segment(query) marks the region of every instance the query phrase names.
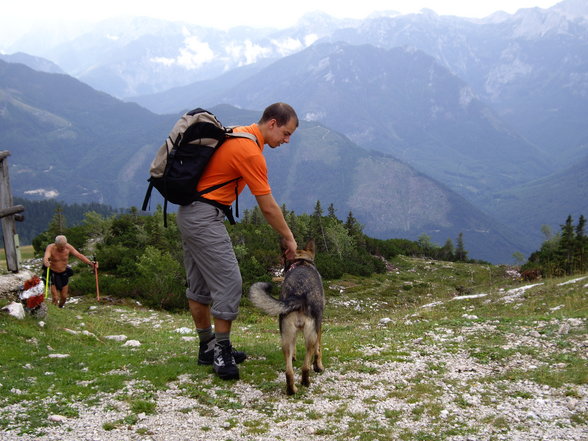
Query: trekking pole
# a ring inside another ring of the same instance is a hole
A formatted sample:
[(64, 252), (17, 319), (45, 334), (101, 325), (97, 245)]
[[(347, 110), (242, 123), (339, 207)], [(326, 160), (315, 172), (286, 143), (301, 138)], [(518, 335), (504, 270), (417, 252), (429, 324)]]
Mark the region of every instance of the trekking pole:
[(98, 262), (94, 261), (94, 271), (95, 275), (96, 291), (96, 297), (97, 301), (100, 301), (99, 286), (98, 273), (98, 269), (96, 263)]
[(49, 273), (50, 269), (48, 266), (47, 269), (45, 283), (45, 298), (47, 299), (48, 294), (49, 280)]

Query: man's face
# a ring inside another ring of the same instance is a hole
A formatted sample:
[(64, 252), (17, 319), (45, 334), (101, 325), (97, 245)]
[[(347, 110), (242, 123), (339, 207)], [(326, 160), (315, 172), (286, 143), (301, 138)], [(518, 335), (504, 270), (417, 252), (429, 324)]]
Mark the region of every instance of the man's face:
[(291, 118), (287, 123), (279, 127), (275, 119), (269, 121), (268, 127), (269, 129), (265, 140), (266, 144), (273, 148), (279, 147), (282, 143), (289, 143), (290, 137), (295, 131), (297, 127), (295, 119)]

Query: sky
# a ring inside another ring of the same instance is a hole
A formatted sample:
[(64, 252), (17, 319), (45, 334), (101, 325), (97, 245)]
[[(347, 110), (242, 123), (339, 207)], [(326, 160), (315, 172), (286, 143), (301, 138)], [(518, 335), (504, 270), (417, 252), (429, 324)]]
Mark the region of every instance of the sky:
[(3, 0), (0, 15), (0, 26), (18, 33), (34, 25), (59, 20), (83, 21), (87, 20), (96, 21), (110, 17), (136, 15), (180, 21), (224, 29), (241, 25), (249, 25), (253, 27), (265, 27), (284, 28), (294, 25), (301, 16), (308, 12), (320, 10), (338, 18), (364, 18), (374, 11), (392, 10), (402, 13), (417, 12), (424, 8), (431, 9), (440, 15), (452, 15), (481, 18), (499, 10), (512, 13), (521, 8), (536, 7), (547, 8), (557, 4), (558, 0), (363, 0), (356, 1), (312, 0), (269, 1), (265, 0), (215, 0), (211, 1), (197, 0), (100, 0), (96, 1), (72, 0), (30, 0), (26, 1)]

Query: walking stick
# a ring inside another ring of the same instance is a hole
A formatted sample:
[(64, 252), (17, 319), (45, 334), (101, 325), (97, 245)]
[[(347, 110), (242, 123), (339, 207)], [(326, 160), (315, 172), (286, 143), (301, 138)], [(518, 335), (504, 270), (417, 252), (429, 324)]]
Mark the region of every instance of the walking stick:
[(96, 287), (96, 297), (97, 301), (100, 301), (99, 286), (98, 273), (98, 269), (96, 265), (96, 262), (94, 262), (94, 268)]
[(48, 266), (47, 269), (45, 283), (45, 298), (48, 299), (48, 295), (49, 279), (49, 273), (50, 269)]

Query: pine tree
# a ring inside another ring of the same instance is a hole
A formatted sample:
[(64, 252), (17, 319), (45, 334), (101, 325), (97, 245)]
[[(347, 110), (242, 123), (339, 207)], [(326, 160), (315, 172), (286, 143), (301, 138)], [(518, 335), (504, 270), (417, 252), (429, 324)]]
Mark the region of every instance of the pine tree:
[(257, 205), (252, 209), (250, 220), (251, 224), (255, 225), (259, 225), (263, 223), (264, 223), (265, 219), (262, 214), (261, 211)]
[(323, 215), (323, 210), (321, 205), (320, 200), (317, 200), (313, 213), (313, 217), (317, 218), (321, 218)]
[(565, 272), (570, 275), (573, 271), (575, 240), (575, 234), (572, 216), (569, 215), (566, 220), (565, 224), (561, 226), (561, 238), (559, 244), (559, 251), (561, 258), (561, 263)]
[(251, 212), (249, 209), (245, 209), (242, 215), (242, 218), (241, 223), (246, 224), (250, 223), (251, 221)]
[(336, 211), (334, 207), (333, 203), (331, 203), (328, 208), (328, 217), (331, 219), (338, 220), (336, 215)]
[(323, 250), (328, 252), (328, 246), (324, 229), (322, 217), (323, 216), (323, 212), (320, 201), (321, 200), (317, 200), (312, 217), (312, 233), (315, 240), (319, 248)]
[(61, 204), (57, 204), (54, 215), (49, 225), (48, 229), (51, 239), (58, 235), (62, 235), (65, 233), (67, 226), (67, 222), (63, 211), (63, 207)]
[(588, 267), (588, 263), (586, 260), (586, 255), (588, 251), (588, 243), (587, 238), (585, 234), (585, 230), (586, 220), (584, 216), (580, 215), (576, 228), (575, 233), (575, 244), (574, 248), (575, 258), (575, 269), (579, 271), (585, 271)]
[(348, 231), (351, 236), (358, 236), (363, 234), (362, 230), (362, 226), (360, 224), (353, 215), (352, 211), (349, 211), (345, 224), (345, 227)]
[(440, 251), (440, 258), (443, 260), (447, 261), (451, 261), (455, 260), (454, 246), (452, 241), (449, 237), (443, 246)]
[(460, 261), (465, 262), (467, 259), (467, 251), (465, 250), (463, 238), (463, 234), (464, 233), (460, 232), (457, 239), (457, 243), (455, 253), (455, 257), (456, 261)]
[(347, 230), (350, 237), (353, 238), (354, 242), (358, 247), (365, 248), (366, 246), (366, 239), (363, 233), (363, 228), (362, 226), (353, 215), (352, 211), (349, 211), (346, 221), (344, 225), (346, 230)]

